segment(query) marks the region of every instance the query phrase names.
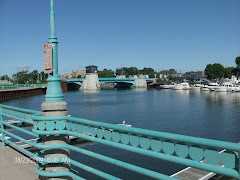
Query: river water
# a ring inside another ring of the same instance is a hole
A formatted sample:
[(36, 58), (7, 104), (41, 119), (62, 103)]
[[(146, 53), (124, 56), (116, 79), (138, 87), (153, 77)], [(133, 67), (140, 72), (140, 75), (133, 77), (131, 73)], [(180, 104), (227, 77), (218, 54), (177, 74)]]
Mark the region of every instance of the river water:
[[(65, 100), (68, 104), (68, 113), (72, 116), (97, 121), (118, 124), (125, 120), (127, 124), (131, 124), (134, 127), (192, 136), (234, 142), (240, 142), (240, 93), (212, 92), (189, 91), (155, 90), (132, 89), (130, 90), (113, 90), (91, 91), (73, 91), (65, 93)], [(89, 144), (82, 147), (82, 148), (108, 156), (162, 173), (170, 175), (180, 170), (185, 167), (179, 165), (135, 154), (122, 150), (98, 144)], [(82, 155), (78, 153), (72, 152), (71, 157), (76, 160), (82, 163), (124, 179), (150, 179), (150, 178), (139, 175), (113, 165)], [(44, 95), (40, 95), (19, 99), (11, 100), (3, 103), (3, 104), (36, 110), (40, 110), (41, 104), (44, 100)], [(94, 175), (90, 175), (85, 171), (79, 170), (80, 176), (89, 179), (101, 179)]]

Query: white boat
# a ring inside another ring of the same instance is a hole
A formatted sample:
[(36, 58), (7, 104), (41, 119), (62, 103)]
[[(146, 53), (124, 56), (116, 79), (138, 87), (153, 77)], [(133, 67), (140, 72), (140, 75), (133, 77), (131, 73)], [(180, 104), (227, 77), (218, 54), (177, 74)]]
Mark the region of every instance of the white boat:
[(162, 89), (170, 89), (175, 85), (170, 84), (168, 85), (160, 85), (159, 87)]
[(238, 85), (236, 86), (234, 86), (232, 91), (236, 92), (240, 92), (240, 86)]
[(170, 89), (170, 85), (160, 85), (159, 87), (162, 89)]
[(124, 120), (122, 124), (116, 124), (119, 125), (127, 127), (131, 127), (133, 125), (127, 124), (125, 124), (125, 122)]
[(233, 91), (234, 89), (234, 88), (233, 84), (229, 82), (226, 82), (224, 83), (220, 86), (214, 87), (214, 90), (217, 92), (222, 92)]
[(191, 90), (200, 90), (201, 88), (201, 87), (205, 86), (201, 84), (196, 84), (192, 86), (191, 85)]
[(181, 83), (173, 86), (173, 90), (189, 90), (192, 88), (188, 85), (190, 84), (186, 82), (182, 83)]
[(214, 91), (216, 86), (217, 87), (220, 85), (217, 83), (212, 82), (208, 84), (208, 87), (210, 91)]
[(205, 85), (201, 87), (200, 90), (203, 91), (210, 91), (209, 86), (207, 85)]

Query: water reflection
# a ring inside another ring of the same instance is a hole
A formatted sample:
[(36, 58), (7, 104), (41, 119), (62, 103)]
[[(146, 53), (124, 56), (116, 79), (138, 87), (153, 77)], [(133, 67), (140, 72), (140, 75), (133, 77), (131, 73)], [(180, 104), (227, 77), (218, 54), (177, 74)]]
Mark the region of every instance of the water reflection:
[(232, 92), (219, 92), (203, 91), (199, 91), (181, 90), (177, 91), (167, 90), (163, 90), (166, 91), (166, 95), (177, 95), (178, 97), (182, 97), (187, 99), (191, 97), (196, 96), (203, 98), (205, 98), (208, 103), (215, 103), (219, 104), (224, 103), (236, 103), (240, 102), (240, 93)]
[(147, 88), (134, 88), (132, 89), (136, 92), (143, 92), (147, 91)]
[(99, 94), (100, 92), (100, 90), (80, 90), (85, 94)]
[(209, 92), (207, 93), (206, 94), (206, 100), (210, 103), (216, 103), (220, 104), (225, 103), (236, 103), (240, 102), (240, 93), (224, 92)]
[(189, 98), (191, 91), (189, 90), (174, 90), (175, 93), (179, 96), (187, 99), (188, 98)]

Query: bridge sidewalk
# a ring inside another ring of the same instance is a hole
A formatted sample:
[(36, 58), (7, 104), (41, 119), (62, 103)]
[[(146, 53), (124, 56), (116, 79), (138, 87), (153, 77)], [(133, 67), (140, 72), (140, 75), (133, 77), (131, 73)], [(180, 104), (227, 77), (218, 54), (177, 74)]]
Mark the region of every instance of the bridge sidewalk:
[[(21, 180), (35, 180), (39, 179), (37, 174), (35, 172), (36, 163), (32, 161), (27, 163), (27, 157), (26, 157), (19, 152), (15, 150), (10, 147), (6, 146), (5, 148), (2, 147), (2, 143), (0, 141), (0, 179), (3, 180), (3, 179), (10, 180), (16, 180), (14, 179)], [(25, 159), (25, 163), (15, 163), (14, 160), (16, 161), (16, 158), (20, 158), (20, 160), (24, 161)]]

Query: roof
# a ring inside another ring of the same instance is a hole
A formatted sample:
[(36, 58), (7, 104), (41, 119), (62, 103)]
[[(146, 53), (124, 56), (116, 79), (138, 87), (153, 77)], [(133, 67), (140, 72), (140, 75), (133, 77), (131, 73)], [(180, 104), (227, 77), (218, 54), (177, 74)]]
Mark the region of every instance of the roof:
[(88, 65), (90, 66), (86, 66), (85, 68), (98, 68), (98, 66), (92, 65)]

